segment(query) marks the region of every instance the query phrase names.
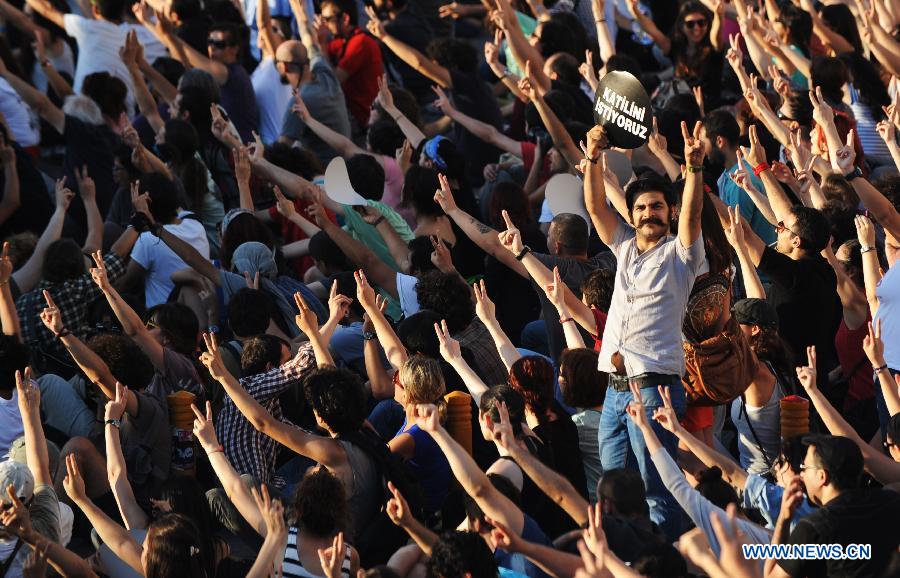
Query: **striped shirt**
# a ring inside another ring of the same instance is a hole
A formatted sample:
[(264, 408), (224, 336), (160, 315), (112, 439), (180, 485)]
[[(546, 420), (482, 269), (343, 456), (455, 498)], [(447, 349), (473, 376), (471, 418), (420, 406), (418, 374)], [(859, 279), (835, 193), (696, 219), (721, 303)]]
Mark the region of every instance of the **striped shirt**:
[[(253, 426), (243, 415), (231, 399), (227, 397), (223, 408), (216, 421), (216, 433), (223, 447), (225, 455), (239, 474), (250, 474), (257, 478), (259, 482), (269, 484), (273, 482), (276, 487), (283, 485), (283, 481), (274, 478), (277, 442), (271, 438), (256, 430)], [(317, 366), (311, 344), (307, 343), (300, 347), (297, 353), (290, 361), (269, 371), (240, 379), (241, 386), (277, 420), (288, 423), (283, 416), (278, 396), (299, 383)]]
[[(319, 578), (324, 575), (310, 573), (304, 568), (300, 560), (298, 540), (298, 530), (296, 526), (289, 527), (289, 533), (284, 556), (282, 572), (285, 578)], [(351, 550), (349, 545), (345, 545), (345, 554), (342, 566), (341, 576), (344, 578), (350, 578), (351, 560)]]
[(641, 253), (637, 249), (635, 229), (620, 221), (610, 246), (618, 262), (612, 299), (602, 340), (598, 363), (598, 370), (610, 373), (617, 372), (611, 358), (617, 351), (623, 356), (627, 375), (632, 377), (652, 372), (669, 375), (683, 375), (685, 368), (682, 332), (682, 326), (686, 305), (695, 279), (705, 258), (704, 241), (701, 233), (689, 248), (684, 248), (677, 236), (669, 235), (652, 248)]

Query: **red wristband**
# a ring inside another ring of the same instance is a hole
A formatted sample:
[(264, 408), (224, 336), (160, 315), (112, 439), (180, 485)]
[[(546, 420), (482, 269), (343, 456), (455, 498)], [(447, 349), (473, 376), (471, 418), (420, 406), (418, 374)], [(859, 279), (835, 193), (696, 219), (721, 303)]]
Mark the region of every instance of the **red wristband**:
[(765, 171), (770, 169), (770, 165), (764, 161), (754, 167), (753, 170), (755, 177), (759, 177), (761, 173)]

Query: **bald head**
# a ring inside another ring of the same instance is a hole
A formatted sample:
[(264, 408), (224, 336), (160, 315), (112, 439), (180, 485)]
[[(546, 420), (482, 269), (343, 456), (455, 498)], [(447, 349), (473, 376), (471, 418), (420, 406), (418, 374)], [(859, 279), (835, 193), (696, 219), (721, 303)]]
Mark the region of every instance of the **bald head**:
[(307, 52), (305, 47), (300, 41), (294, 40), (287, 40), (279, 45), (276, 51), (276, 59), (279, 61), (291, 61), (304, 62), (307, 58)]
[(276, 57), (277, 67), (282, 83), (297, 88), (304, 80), (304, 74), (309, 74), (309, 61), (306, 48), (301, 42), (294, 40), (288, 40), (279, 45), (276, 51)]

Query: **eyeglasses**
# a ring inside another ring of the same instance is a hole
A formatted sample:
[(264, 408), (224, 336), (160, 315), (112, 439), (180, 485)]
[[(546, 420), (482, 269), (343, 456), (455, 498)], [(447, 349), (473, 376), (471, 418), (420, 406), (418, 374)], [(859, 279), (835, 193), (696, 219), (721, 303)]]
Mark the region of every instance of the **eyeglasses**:
[(801, 464), (800, 467), (801, 472), (808, 470), (822, 470), (823, 468), (815, 465)]
[(208, 38), (207, 45), (215, 48), (221, 50), (234, 45), (235, 43), (229, 41), (223, 40), (217, 40), (212, 38)]
[(698, 27), (706, 27), (708, 22), (704, 19), (696, 19), (694, 20), (685, 20), (684, 25), (686, 28), (691, 29)]
[(883, 447), (888, 450), (892, 447), (897, 447), (898, 444), (893, 442), (884, 441), (883, 443)]
[(795, 232), (791, 230), (785, 225), (784, 221), (779, 221), (776, 225), (775, 229), (777, 233), (780, 233), (786, 231), (790, 232), (791, 234), (795, 236), (800, 236), (795, 233)]

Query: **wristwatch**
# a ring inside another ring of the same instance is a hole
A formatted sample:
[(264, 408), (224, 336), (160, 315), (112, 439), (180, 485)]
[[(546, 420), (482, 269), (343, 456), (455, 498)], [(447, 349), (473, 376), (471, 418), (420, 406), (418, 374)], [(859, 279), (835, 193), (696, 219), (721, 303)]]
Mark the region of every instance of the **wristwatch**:
[(109, 419), (105, 421), (105, 425), (111, 425), (117, 428), (117, 429), (121, 429), (121, 419)]
[(363, 338), (365, 341), (369, 341), (374, 340), (377, 338), (377, 334), (375, 332), (367, 331), (363, 333)]
[(845, 180), (849, 182), (859, 177), (864, 176), (859, 166), (855, 166), (853, 170), (849, 173), (844, 175)]
[(531, 248), (527, 245), (525, 245), (522, 249), (514, 258), (518, 261), (522, 261), (522, 260), (527, 254), (531, 252)]

